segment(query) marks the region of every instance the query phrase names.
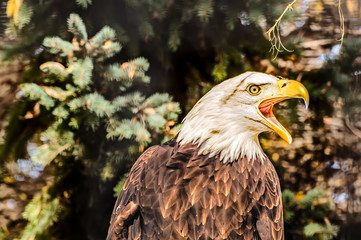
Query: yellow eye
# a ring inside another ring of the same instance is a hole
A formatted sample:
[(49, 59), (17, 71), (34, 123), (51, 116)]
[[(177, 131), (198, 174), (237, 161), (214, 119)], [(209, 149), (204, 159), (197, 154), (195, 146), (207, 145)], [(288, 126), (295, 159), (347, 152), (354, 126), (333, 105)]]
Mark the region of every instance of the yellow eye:
[(261, 91), (261, 90), (260, 86), (256, 85), (250, 85), (247, 90), (248, 90), (248, 92), (252, 95), (258, 95)]

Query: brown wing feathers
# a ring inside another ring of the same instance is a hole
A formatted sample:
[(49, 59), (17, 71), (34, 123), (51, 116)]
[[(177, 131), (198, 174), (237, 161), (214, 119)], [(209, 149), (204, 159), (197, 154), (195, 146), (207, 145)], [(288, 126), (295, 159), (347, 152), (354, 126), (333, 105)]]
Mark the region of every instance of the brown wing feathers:
[(168, 144), (148, 149), (138, 160), (132, 169), (115, 206), (107, 239), (263, 239), (283, 239), (282, 218), (282, 205), (280, 199), (280, 190), (277, 176), (273, 167), (269, 160), (255, 160), (250, 162), (246, 159), (240, 159), (232, 163), (224, 164), (216, 157), (210, 158), (204, 155), (198, 155), (198, 148), (190, 144), (180, 147), (174, 140)]

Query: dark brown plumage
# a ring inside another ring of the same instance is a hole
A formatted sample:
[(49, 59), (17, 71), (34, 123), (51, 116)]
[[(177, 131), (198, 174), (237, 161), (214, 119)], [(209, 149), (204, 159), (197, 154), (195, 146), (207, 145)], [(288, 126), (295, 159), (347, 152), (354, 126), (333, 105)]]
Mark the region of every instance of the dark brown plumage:
[(190, 144), (180, 146), (174, 139), (164, 145), (152, 147), (142, 154), (133, 167), (115, 205), (108, 234), (107, 240), (124, 239), (261, 239), (283, 239), (283, 227), (282, 204), (280, 200), (281, 193), (278, 179), (274, 168), (268, 159), (254, 159), (251, 165), (247, 159), (239, 159), (231, 163), (224, 164), (216, 157), (210, 158), (206, 155), (199, 155), (197, 146)]

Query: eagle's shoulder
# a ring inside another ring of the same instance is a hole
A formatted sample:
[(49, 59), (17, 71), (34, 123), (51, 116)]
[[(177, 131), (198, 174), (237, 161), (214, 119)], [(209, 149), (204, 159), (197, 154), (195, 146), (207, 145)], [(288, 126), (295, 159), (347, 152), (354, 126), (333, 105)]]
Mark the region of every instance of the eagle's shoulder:
[(139, 157), (132, 167), (119, 195), (117, 199), (111, 216), (110, 225), (108, 232), (107, 240), (116, 239), (121, 239), (129, 236), (133, 239), (140, 239), (140, 220), (139, 216), (140, 200), (140, 193), (144, 190), (142, 190), (148, 183), (154, 181), (148, 177), (154, 175), (154, 173), (162, 163), (166, 161), (174, 151), (174, 148), (177, 147), (174, 140), (171, 140), (164, 144), (150, 147)]

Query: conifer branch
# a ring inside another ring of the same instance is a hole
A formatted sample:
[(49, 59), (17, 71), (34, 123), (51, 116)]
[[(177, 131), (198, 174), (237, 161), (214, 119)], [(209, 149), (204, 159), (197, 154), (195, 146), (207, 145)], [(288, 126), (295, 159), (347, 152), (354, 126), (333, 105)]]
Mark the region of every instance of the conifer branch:
[(43, 44), (44, 46), (49, 48), (49, 52), (53, 54), (59, 54), (62, 56), (71, 56), (73, 55), (73, 51), (79, 50), (78, 48), (71, 43), (62, 39), (58, 37), (48, 37), (44, 39)]
[(75, 0), (78, 5), (84, 8), (86, 8), (90, 5), (92, 4), (92, 0)]
[(85, 25), (83, 21), (79, 16), (79, 15), (73, 13), (73, 14), (70, 15), (68, 19), (68, 30), (72, 33), (73, 33), (75, 37), (83, 42), (83, 44), (88, 41), (88, 36), (87, 34)]

